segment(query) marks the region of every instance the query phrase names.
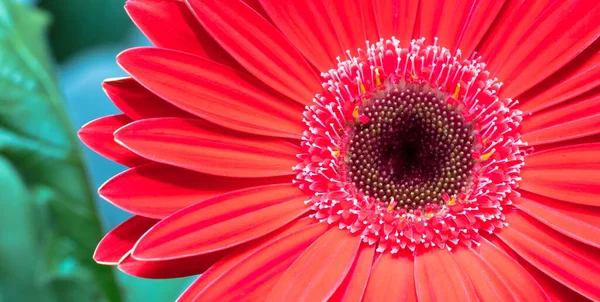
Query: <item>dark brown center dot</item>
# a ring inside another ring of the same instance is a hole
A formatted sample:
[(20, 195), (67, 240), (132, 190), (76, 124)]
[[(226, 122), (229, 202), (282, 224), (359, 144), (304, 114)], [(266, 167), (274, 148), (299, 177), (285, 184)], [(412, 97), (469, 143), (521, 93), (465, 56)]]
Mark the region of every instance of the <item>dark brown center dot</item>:
[(447, 193), (451, 198), (463, 191), (470, 181), (470, 175), (474, 162), (470, 154), (474, 145), (473, 128), (471, 124), (466, 122), (456, 106), (448, 104), (445, 98), (420, 85), (411, 85), (402, 90), (394, 89), (383, 95), (364, 102), (359, 112), (369, 118), (366, 124), (356, 122), (350, 138), (346, 160), (349, 179), (353, 182), (357, 189), (367, 196), (375, 198), (387, 204), (393, 200), (397, 203), (397, 208), (411, 211), (432, 204), (443, 204), (442, 194)]

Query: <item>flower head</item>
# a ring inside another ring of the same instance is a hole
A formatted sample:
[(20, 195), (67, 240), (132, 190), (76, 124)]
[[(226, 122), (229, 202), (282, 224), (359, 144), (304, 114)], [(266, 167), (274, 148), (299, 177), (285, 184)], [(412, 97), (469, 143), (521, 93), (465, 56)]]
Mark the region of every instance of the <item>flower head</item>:
[(600, 299), (597, 281), (600, 276), (600, 206), (598, 88), (599, 65), (600, 7), (593, 1), (304, 1), (230, 1), (129, 0), (125, 6), (131, 18), (157, 47), (126, 49), (116, 60), (131, 77), (104, 81), (105, 91), (123, 114), (101, 118), (84, 126), (79, 135), (91, 149), (131, 168), (104, 184), (98, 193), (110, 202), (136, 215), (107, 234), (96, 249), (95, 260), (139, 277), (166, 278), (203, 274), (180, 296), (180, 301), (247, 300), (281, 301), (288, 299), (311, 301), (483, 300), (518, 301)]

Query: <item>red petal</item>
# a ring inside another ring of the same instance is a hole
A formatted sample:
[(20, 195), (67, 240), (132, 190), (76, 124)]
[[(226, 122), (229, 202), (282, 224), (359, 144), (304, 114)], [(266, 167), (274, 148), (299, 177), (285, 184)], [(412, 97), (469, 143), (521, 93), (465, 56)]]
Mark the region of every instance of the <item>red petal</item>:
[[(417, 19), (418, 24), (416, 25), (418, 29), (419, 33), (416, 37), (423, 37), (430, 43), (432, 43), (437, 34), (437, 29), (442, 18), (442, 14), (444, 10), (444, 0), (420, 0), (419, 11), (419, 15)], [(448, 1), (450, 6), (454, 1)]]
[[(540, 286), (536, 281), (521, 265), (519, 261), (508, 253), (493, 242), (498, 242), (505, 246), (505, 244), (495, 236), (491, 236), (493, 239), (489, 241), (484, 238), (480, 241), (480, 245), (478, 248), (478, 253), (497, 273), (500, 277), (505, 282), (517, 301), (548, 301), (545, 292), (545, 288)], [(513, 254), (515, 253), (510, 249)]]
[(598, 115), (588, 117), (557, 125), (553, 127), (549, 127), (541, 130), (524, 134), (522, 140), (533, 146), (542, 144), (560, 142), (592, 135), (600, 133), (600, 115)]
[(536, 145), (560, 142), (589, 136), (600, 133), (600, 94), (592, 97), (579, 100), (547, 110), (539, 112), (525, 118), (522, 124), (522, 140), (526, 142), (530, 145)]
[(329, 230), (302, 253), (299, 257), (282, 276), (273, 290), (265, 301), (283, 301), (291, 297), (300, 301), (324, 301), (331, 297), (347, 275), (356, 257), (361, 241), (360, 236), (352, 234), (346, 230), (342, 230), (334, 227)]
[(591, 97), (581, 99), (527, 116), (521, 125), (521, 133), (523, 133), (523, 140), (533, 145), (550, 142), (562, 141), (574, 138), (591, 135), (600, 132), (600, 95), (596, 95)]
[(534, 277), (539, 285), (542, 287), (545, 293), (548, 297), (550, 301), (589, 301), (589, 300), (545, 274), (526, 261), (520, 258), (520, 264), (528, 271), (530, 275)]
[(333, 1), (325, 1), (323, 2), (328, 12), (331, 21), (335, 29), (343, 48), (354, 51), (359, 47), (363, 47), (366, 39), (366, 36), (362, 20), (362, 14), (360, 5), (356, 4), (356, 0), (335, 0)]
[(417, 301), (415, 287), (414, 262), (413, 258), (401, 255), (392, 255), (389, 253), (383, 253), (376, 261), (372, 268), (363, 299), (366, 302), (391, 301)]
[(133, 121), (126, 116), (121, 114), (119, 115), (115, 115), (107, 116), (97, 119), (86, 124), (78, 131), (78, 135), (81, 141), (88, 147), (99, 154), (111, 160), (127, 166), (136, 166), (148, 162), (147, 160), (128, 150), (116, 142), (115, 141), (113, 133), (119, 128)]
[(477, 250), (458, 248), (453, 253), (455, 259), (469, 277), (474, 288), (481, 300), (490, 301), (493, 299), (496, 301), (545, 301), (547, 298), (543, 290), (529, 273), (514, 259), (487, 240), (482, 238), (481, 244)]
[(220, 47), (195, 18), (183, 1), (177, 0), (128, 0), (125, 5), (125, 9), (131, 18), (141, 31), (158, 47), (170, 49), (196, 54), (233, 67), (241, 68), (237, 62)]
[[(236, 271), (242, 261), (251, 255), (271, 245), (280, 239), (297, 232), (309, 226), (317, 223), (317, 220), (309, 217), (305, 217), (292, 222), (270, 234), (248, 243), (235, 248), (231, 253), (216, 263), (208, 270), (204, 273), (191, 285), (190, 285), (177, 301), (191, 301), (195, 300), (203, 294), (204, 290), (212, 286), (212, 284), (218, 284), (223, 281), (220, 279), (225, 275), (230, 274), (229, 271)], [(324, 223), (320, 223), (321, 234), (327, 230), (328, 226)], [(230, 286), (236, 284), (229, 284)]]
[(246, 4), (258, 13), (264, 18), (268, 20), (269, 20), (269, 18), (266, 12), (262, 6), (260, 2), (260, 0), (240, 0)]
[(530, 215), (546, 225), (567, 236), (584, 243), (600, 248), (600, 208), (571, 204), (548, 198), (531, 194), (526, 194), (514, 200), (516, 207)]
[(172, 117), (193, 118), (194, 116), (172, 105), (149, 91), (132, 78), (121, 78), (119, 79), (108, 79), (103, 82), (102, 86), (108, 96), (119, 109), (130, 118), (135, 120), (159, 117)]
[(366, 40), (356, 47), (363, 47), (365, 42), (365, 41), (369, 41), (373, 43), (380, 40), (380, 38), (391, 38), (389, 37), (382, 37), (379, 33), (375, 12), (373, 0), (359, 0), (352, 3), (351, 5), (360, 5), (361, 9), (362, 17), (362, 23), (357, 22), (359, 26), (364, 26), (366, 36)]
[(137, 48), (125, 51), (118, 56), (117, 61), (124, 69), (143, 85), (161, 97), (180, 108), (212, 122), (229, 128), (254, 134), (295, 138), (300, 138), (305, 127), (302, 122), (302, 107), (296, 103), (275, 94), (266, 86), (252, 77), (244, 73), (196, 56), (164, 49), (154, 48)]
[(477, 301), (477, 297), (469, 278), (453, 258), (451, 252), (436, 247), (425, 251), (415, 257), (415, 284), (418, 301)]
[[(472, 39), (465, 41), (467, 49), (463, 49), (462, 56), (471, 57), (474, 48), (479, 42), (501, 8), (504, 1), (493, 1), (487, 0), (479, 1), (457, 0), (435, 0), (422, 3), (421, 8), (423, 14), (432, 13), (436, 15), (435, 19), (431, 19), (431, 15), (421, 15), (421, 21), (426, 20), (432, 25), (420, 23), (426, 31), (422, 32), (423, 36), (429, 39), (429, 43), (433, 43), (433, 37), (439, 37), (438, 45), (451, 49), (452, 51), (456, 50), (460, 42), (465, 39)], [(430, 8), (426, 8), (427, 5), (435, 5)]]
[(520, 102), (518, 109), (527, 112), (535, 112), (558, 104), (589, 91), (600, 85), (600, 39), (595, 42), (576, 58), (564, 67), (542, 82), (518, 98)]
[(511, 291), (507, 284), (503, 280), (503, 278), (510, 278), (513, 276), (501, 276), (479, 255), (475, 251), (461, 247), (459, 247), (452, 253), (456, 262), (462, 269), (471, 281), (471, 283), (480, 301), (518, 301)]
[(248, 6), (237, 1), (223, 5), (222, 1), (214, 0), (207, 1), (187, 0), (188, 4), (198, 19), (212, 36), (243, 66), (255, 76), (263, 82), (289, 97), (303, 104), (311, 104), (315, 94), (321, 90), (320, 81), (310, 66), (299, 53), (277, 29)]
[(521, 171), (522, 180), (520, 184), (520, 188), (537, 194), (571, 202), (580, 204), (596, 206), (600, 205), (598, 201), (598, 196), (600, 192), (600, 174), (597, 170), (600, 168), (600, 164), (596, 155), (600, 149), (600, 144), (596, 143), (584, 144), (546, 150), (526, 157), (524, 166)]
[(99, 195), (123, 210), (139, 215), (155, 218), (163, 218), (188, 206), (225, 193), (243, 188), (276, 183), (291, 183), (291, 177), (259, 178), (229, 178), (199, 173), (171, 166), (155, 163), (151, 163), (130, 169), (108, 180), (99, 190)]
[(231, 301), (253, 301), (264, 300), (268, 292), (264, 289), (271, 290), (276, 283), (272, 282), (279, 280), (280, 277), (305, 250), (327, 230), (327, 225), (323, 223), (312, 225), (273, 242), (265, 247), (258, 249), (239, 263), (236, 267), (229, 270), (218, 279), (213, 282), (199, 294), (193, 298), (197, 301), (216, 301), (220, 300)]
[(564, 169), (568, 168), (587, 169), (593, 169), (600, 168), (600, 160), (597, 155), (600, 150), (600, 143), (589, 143), (585, 144), (572, 145), (549, 149), (531, 154), (525, 157), (525, 166), (529, 169)]
[[(323, 1), (341, 44), (344, 50), (351, 50), (354, 54), (357, 48), (363, 48), (366, 46), (367, 34), (365, 30), (364, 14), (360, 4), (353, 0), (333, 0), (331, 1)], [(330, 67), (332, 68), (338, 64)]]
[(600, 173), (595, 169), (524, 169), (521, 170), (521, 175), (523, 179), (520, 184), (520, 188), (537, 194), (584, 205), (599, 206), (600, 200), (598, 197), (600, 194)]
[(331, 302), (337, 301), (350, 302), (354, 301), (359, 302), (361, 301), (370, 275), (371, 269), (374, 259), (375, 249), (375, 245), (362, 244), (359, 249), (354, 263), (343, 282), (329, 300)]
[(109, 265), (117, 265), (123, 258), (130, 251), (141, 236), (150, 228), (158, 222), (158, 220), (148, 218), (139, 216), (133, 216), (113, 229), (103, 237), (96, 248), (93, 257), (96, 262)]
[(336, 57), (342, 56), (344, 52), (342, 49), (334, 28), (322, 1), (272, 0), (260, 0), (262, 5), (274, 23), (279, 29), (309, 61), (321, 71), (326, 71), (337, 66)]
[(468, 58), (472, 56), (475, 49), (482, 40), (486, 32), (490, 27), (500, 12), (506, 0), (480, 0), (473, 3), (472, 11), (469, 14), (467, 23), (462, 30), (462, 34), (459, 38), (458, 48), (462, 51), (463, 56)]
[(230, 250), (225, 250), (203, 255), (171, 260), (149, 261), (138, 260), (129, 255), (119, 264), (118, 268), (127, 274), (141, 278), (160, 279), (164, 279), (177, 278), (195, 275), (203, 273), (218, 261), (230, 252)]
[(506, 220), (509, 224), (508, 228), (504, 228), (496, 234), (522, 257), (545, 273), (558, 281), (592, 300), (600, 300), (600, 286), (597, 282), (600, 278), (600, 254), (598, 250), (564, 236), (556, 232), (519, 211), (515, 211), (506, 215)]
[(204, 254), (228, 248), (265, 235), (287, 224), (307, 211), (309, 207), (303, 203), (308, 197), (293, 184), (280, 184), (249, 188), (221, 195), (190, 206), (162, 220), (139, 240), (133, 252), (133, 256), (138, 259), (149, 260), (173, 259)]
[(163, 118), (137, 121), (120, 129), (115, 134), (115, 140), (142, 156), (162, 163), (169, 164), (209, 174), (232, 177), (265, 177), (296, 174), (291, 168), (299, 162), (294, 156), (301, 152), (300, 147), (279, 139), (243, 135), (222, 130), (216, 127), (212, 127), (201, 121), (190, 119)]
[(519, 258), (517, 254), (503, 241), (496, 236), (494, 235), (490, 235), (485, 237), (485, 239), (489, 242), (495, 247), (499, 249), (503, 252), (505, 253), (514, 260), (518, 262)]
[(595, 40), (600, 34), (600, 24), (597, 20), (597, 16), (600, 15), (600, 7), (595, 0), (582, 0), (580, 1), (554, 1), (532, 22), (526, 32), (519, 33), (521, 37), (516, 44), (504, 44), (509, 52), (504, 61), (498, 61), (496, 56), (488, 64), (491, 71), (498, 67), (497, 77), (506, 83), (500, 92), (503, 97), (515, 97), (551, 75), (572, 60)]
[(401, 41), (403, 46), (408, 44), (412, 38), (413, 30), (417, 15), (417, 10), (419, 5), (419, 1), (403, 0), (374, 0), (373, 5), (380, 36), (385, 39), (390, 39), (391, 37), (395, 37)]
[(487, 69), (490, 71), (496, 71), (501, 64), (506, 60), (506, 58), (515, 47), (540, 14), (548, 5), (553, 0), (539, 0), (535, 1), (506, 1), (500, 12), (496, 17), (496, 20), (486, 34), (478, 51), (483, 58), (484, 62), (488, 63)]

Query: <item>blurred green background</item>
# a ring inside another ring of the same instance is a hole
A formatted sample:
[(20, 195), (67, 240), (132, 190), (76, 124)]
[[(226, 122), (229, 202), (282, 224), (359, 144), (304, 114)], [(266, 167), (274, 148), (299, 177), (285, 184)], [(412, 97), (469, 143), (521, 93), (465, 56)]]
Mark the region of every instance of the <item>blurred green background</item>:
[(95, 264), (91, 259), (95, 246), (103, 234), (130, 216), (98, 198), (95, 190), (107, 179), (123, 170), (123, 166), (111, 162), (85, 148), (77, 139), (75, 133), (84, 124), (96, 118), (118, 112), (102, 91), (100, 84), (103, 79), (125, 75), (115, 63), (115, 56), (121, 51), (131, 46), (149, 45), (130, 20), (123, 9), (124, 0), (0, 0), (0, 302), (29, 301), (173, 301), (193, 279), (189, 278), (166, 280), (149, 280), (130, 277), (115, 269)]

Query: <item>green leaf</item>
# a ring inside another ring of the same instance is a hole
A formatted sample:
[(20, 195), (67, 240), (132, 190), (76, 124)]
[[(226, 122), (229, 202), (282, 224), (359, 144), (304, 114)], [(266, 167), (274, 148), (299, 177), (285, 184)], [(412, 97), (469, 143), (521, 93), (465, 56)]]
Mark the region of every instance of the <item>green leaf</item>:
[(0, 207), (3, 216), (0, 223), (0, 275), (8, 278), (0, 278), (1, 300), (14, 301), (122, 301), (111, 268), (97, 265), (91, 258), (96, 245), (102, 236), (94, 202), (94, 194), (91, 189), (77, 140), (64, 109), (63, 102), (55, 81), (51, 62), (45, 42), (45, 33), (50, 19), (44, 13), (8, 0), (0, 0), (0, 99)]

